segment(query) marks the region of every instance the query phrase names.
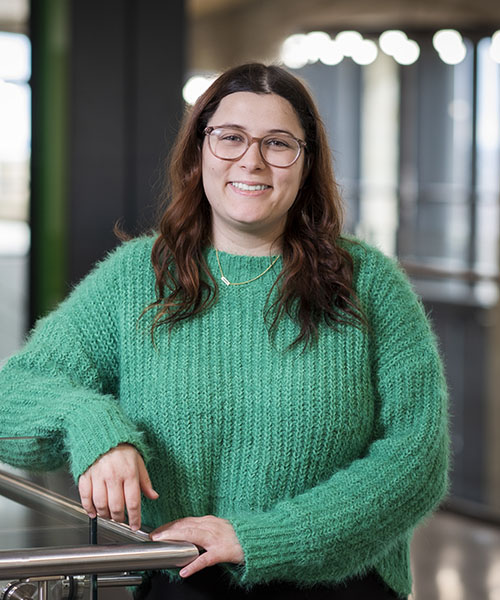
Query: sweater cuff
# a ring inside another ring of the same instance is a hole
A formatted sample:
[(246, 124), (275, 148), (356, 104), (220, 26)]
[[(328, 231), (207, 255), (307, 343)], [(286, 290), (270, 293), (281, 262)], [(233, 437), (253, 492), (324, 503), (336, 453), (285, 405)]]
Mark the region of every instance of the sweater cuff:
[(71, 472), (75, 481), (101, 456), (121, 443), (128, 443), (136, 447), (147, 464), (149, 458), (147, 446), (143, 435), (124, 414), (113, 399), (111, 402), (98, 402), (66, 415), (65, 419), (66, 437), (66, 447), (69, 451)]
[[(232, 517), (228, 518), (242, 547), (245, 558), (245, 563), (238, 567), (238, 576), (242, 583), (248, 585), (267, 582), (272, 580), (283, 579), (283, 575), (299, 571), (306, 573), (311, 562), (308, 549), (313, 547), (313, 535), (309, 526), (307, 517), (301, 518), (292, 518), (288, 515), (263, 512), (249, 515)], [(300, 539), (300, 544), (295, 543)]]

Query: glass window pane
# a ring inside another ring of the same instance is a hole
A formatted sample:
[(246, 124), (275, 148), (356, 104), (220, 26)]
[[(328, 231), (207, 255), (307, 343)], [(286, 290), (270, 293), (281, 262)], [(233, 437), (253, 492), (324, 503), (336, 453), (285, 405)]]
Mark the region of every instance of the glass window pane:
[(498, 201), (500, 189), (500, 65), (492, 60), (489, 53), (492, 38), (487, 38), (480, 41), (478, 48), (478, 89), (477, 94), (478, 110), (477, 133), (477, 218), (476, 267), (481, 273), (492, 275), (498, 273), (499, 232), (500, 220)]
[(20, 34), (0, 32), (0, 279), (2, 283), (0, 297), (0, 363), (20, 346), (25, 334), (27, 322), (27, 300), (28, 256), (30, 241), (30, 232), (28, 223), (29, 207), (29, 183), (31, 132), (31, 91), (28, 81), (31, 71), (31, 52), (29, 39), (24, 35)]

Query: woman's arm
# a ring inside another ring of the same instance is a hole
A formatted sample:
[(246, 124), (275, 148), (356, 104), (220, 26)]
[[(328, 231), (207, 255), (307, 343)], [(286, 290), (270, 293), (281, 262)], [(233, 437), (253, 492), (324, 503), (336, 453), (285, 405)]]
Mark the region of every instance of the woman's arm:
[[(8, 361), (0, 373), (0, 436), (33, 435), (40, 439), (29, 441), (12, 441), (0, 444), (0, 460), (29, 470), (54, 469), (68, 460), (75, 480), (100, 457), (121, 443), (133, 444), (145, 457), (147, 450), (142, 435), (122, 411), (117, 398), (117, 389), (119, 377), (119, 339), (123, 325), (120, 321), (120, 307), (123, 302), (122, 294), (125, 265), (130, 263), (130, 254), (135, 251), (134, 244), (122, 246), (85, 278), (62, 304), (50, 315), (40, 320), (25, 347)], [(148, 250), (139, 248), (147, 261)], [(136, 323), (130, 323), (125, 326), (134, 327)]]

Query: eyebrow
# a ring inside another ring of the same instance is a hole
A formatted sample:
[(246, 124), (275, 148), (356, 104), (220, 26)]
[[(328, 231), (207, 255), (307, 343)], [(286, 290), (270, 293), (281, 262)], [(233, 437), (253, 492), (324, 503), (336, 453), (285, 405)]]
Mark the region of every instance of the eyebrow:
[[(214, 127), (217, 128), (234, 128), (242, 130), (242, 131), (249, 131), (244, 127), (240, 125), (232, 123), (225, 123)], [(272, 129), (270, 129), (266, 135), (276, 133), (283, 133), (295, 138), (296, 136), (291, 132), (287, 130), (276, 128)]]

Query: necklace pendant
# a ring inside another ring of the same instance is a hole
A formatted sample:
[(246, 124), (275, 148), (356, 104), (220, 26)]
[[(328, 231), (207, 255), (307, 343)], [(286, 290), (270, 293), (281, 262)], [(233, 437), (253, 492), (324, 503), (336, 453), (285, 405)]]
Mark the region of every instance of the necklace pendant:
[(228, 286), (230, 285), (230, 283), (228, 279), (224, 276), (221, 276), (221, 280)]

